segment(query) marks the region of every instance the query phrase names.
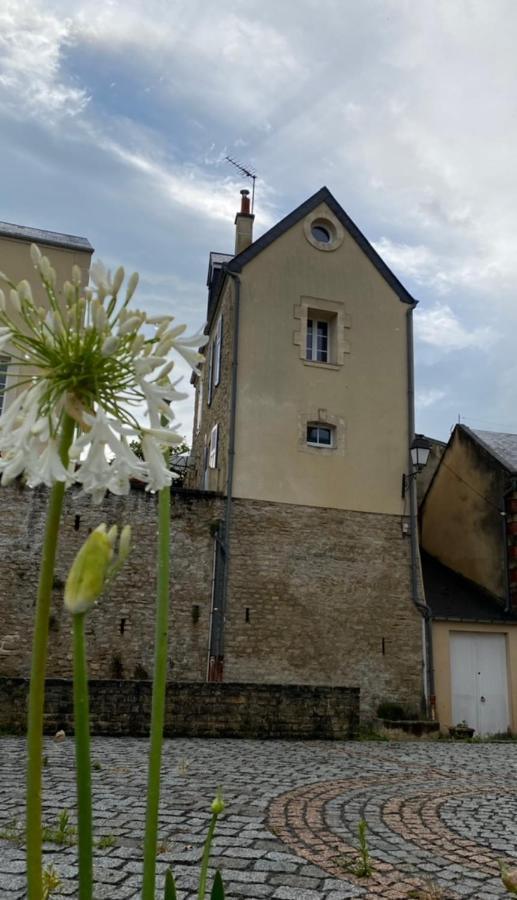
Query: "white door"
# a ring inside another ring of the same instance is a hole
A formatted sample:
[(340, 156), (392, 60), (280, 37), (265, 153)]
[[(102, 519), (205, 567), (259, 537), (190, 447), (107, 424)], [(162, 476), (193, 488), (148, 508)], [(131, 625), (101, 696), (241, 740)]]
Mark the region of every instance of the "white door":
[(505, 732), (509, 726), (506, 639), (504, 634), (485, 634), (465, 632), (450, 632), (450, 643), (452, 708), (452, 725), (465, 721), (481, 735)]

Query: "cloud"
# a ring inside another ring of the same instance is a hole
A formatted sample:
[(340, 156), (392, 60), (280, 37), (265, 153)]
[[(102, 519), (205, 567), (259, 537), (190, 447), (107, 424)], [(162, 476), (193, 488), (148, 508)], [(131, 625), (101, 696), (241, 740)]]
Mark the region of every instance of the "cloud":
[(485, 350), (496, 340), (496, 335), (489, 326), (476, 327), (470, 330), (461, 323), (449, 306), (445, 305), (435, 305), (432, 309), (418, 311), (415, 317), (415, 334), (418, 341), (445, 352), (456, 351), (474, 348)]
[(418, 410), (426, 409), (438, 403), (446, 397), (446, 393), (444, 390), (433, 388), (429, 388), (427, 389), (423, 389), (417, 390), (415, 402)]
[(61, 75), (62, 54), (70, 39), (70, 19), (62, 19), (26, 0), (4, 0), (0, 9), (0, 107), (17, 117), (43, 117), (50, 125), (64, 116), (71, 117), (79, 114), (87, 107), (89, 99), (85, 89), (63, 82)]

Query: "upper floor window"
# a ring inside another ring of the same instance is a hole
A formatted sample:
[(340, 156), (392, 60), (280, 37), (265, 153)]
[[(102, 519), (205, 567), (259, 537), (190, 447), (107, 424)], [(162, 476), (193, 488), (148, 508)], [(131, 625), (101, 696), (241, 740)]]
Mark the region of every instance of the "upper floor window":
[(10, 360), (10, 358), (5, 356), (0, 356), (0, 414), (3, 410), (7, 377), (7, 371)]
[(334, 434), (334, 430), (333, 426), (320, 423), (307, 423), (307, 443), (313, 446), (332, 447), (335, 445)]
[(307, 323), (306, 358), (308, 360), (326, 363), (329, 362), (329, 324), (327, 321), (308, 318)]
[(213, 383), (215, 387), (219, 384), (221, 375), (221, 364), (222, 344), (223, 322), (223, 317), (221, 314), (217, 323), (214, 340), (213, 376)]

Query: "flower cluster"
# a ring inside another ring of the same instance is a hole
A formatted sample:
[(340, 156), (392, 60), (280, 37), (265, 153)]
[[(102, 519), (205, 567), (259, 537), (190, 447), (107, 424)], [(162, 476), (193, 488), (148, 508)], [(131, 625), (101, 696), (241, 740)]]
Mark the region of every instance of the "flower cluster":
[[(49, 304), (42, 308), (34, 300), (28, 280), (15, 284), (0, 272), (10, 289), (7, 296), (0, 289), (0, 351), (7, 352), (17, 375), (10, 378), (8, 389), (15, 393), (0, 420), (0, 472), (3, 485), (24, 473), (29, 486), (77, 483), (98, 502), (108, 490), (116, 494), (128, 494), (131, 477), (145, 482), (148, 490), (155, 491), (170, 484), (173, 476), (165, 461), (163, 449), (181, 444), (182, 438), (172, 426), (175, 416), (170, 404), (185, 397), (170, 378), (175, 364), (169, 355), (175, 350), (195, 369), (203, 359), (199, 351), (207, 339), (200, 333), (187, 338), (184, 325), (173, 325), (173, 316), (152, 317), (129, 305), (139, 280), (136, 273), (129, 278), (123, 299), (119, 297), (125, 277), (121, 267), (112, 276), (99, 263), (92, 268), (93, 287), (81, 288), (81, 270), (74, 265), (71, 280), (57, 290), (55, 270), (34, 244), (30, 255), (41, 279)], [(75, 421), (75, 436), (66, 460), (60, 454), (60, 440), (67, 415)], [(141, 440), (143, 460), (129, 446), (132, 440)]]

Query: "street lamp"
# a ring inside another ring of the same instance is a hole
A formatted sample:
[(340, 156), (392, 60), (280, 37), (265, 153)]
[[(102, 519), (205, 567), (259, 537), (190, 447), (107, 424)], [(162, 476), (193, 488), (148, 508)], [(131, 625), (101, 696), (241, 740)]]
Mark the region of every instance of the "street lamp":
[(431, 441), (423, 435), (416, 434), (413, 440), (410, 448), (412, 465), (412, 472), (408, 474), (403, 474), (402, 479), (402, 498), (404, 498), (410, 483), (410, 479), (415, 477), (423, 469), (427, 463), (432, 445)]

